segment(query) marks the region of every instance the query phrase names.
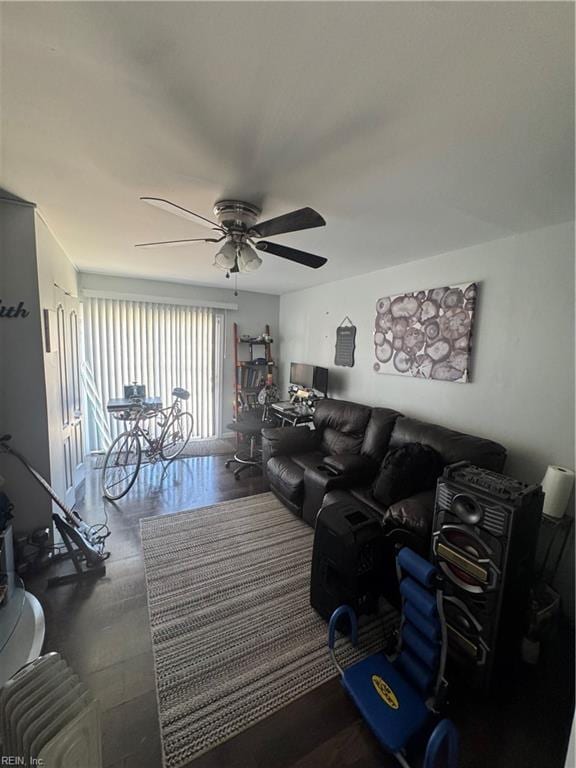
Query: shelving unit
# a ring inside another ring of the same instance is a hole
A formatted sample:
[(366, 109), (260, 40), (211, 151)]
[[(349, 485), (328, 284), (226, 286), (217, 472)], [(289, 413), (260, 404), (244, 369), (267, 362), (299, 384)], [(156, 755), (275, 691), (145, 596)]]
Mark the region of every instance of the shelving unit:
[[(263, 341), (257, 337), (241, 338), (237, 323), (234, 323), (234, 365), (235, 373), (233, 417), (236, 421), (240, 412), (258, 407), (257, 396), (265, 383), (275, 382), (275, 376), (276, 365), (272, 358), (271, 347), (272, 342)], [(263, 332), (265, 336), (270, 337), (270, 327), (266, 325)], [(245, 350), (247, 351), (248, 357), (241, 353)], [(263, 354), (257, 353), (259, 348)], [(261, 360), (265, 362), (256, 362)]]

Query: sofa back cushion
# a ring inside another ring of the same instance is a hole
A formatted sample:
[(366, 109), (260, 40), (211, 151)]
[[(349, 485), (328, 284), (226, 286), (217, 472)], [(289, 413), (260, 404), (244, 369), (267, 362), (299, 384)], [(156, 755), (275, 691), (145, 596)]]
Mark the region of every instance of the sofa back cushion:
[(346, 401), (327, 399), (320, 400), (315, 408), (314, 419), (315, 428), (321, 432), (321, 448), (331, 454), (356, 454), (360, 452), (371, 413), (370, 407)]
[(396, 411), (386, 408), (376, 407), (372, 409), (369, 421), (365, 432), (361, 450), (361, 454), (372, 458), (377, 464), (381, 463), (388, 450), (390, 440), (396, 419), (401, 415)]
[(434, 448), (442, 457), (445, 464), (451, 464), (459, 461), (466, 460), (480, 467), (498, 472), (503, 470), (506, 457), (506, 450), (502, 445), (490, 440), (455, 431), (438, 425), (431, 424), (403, 416), (396, 420), (390, 441), (390, 448), (400, 447), (408, 443), (420, 443)]

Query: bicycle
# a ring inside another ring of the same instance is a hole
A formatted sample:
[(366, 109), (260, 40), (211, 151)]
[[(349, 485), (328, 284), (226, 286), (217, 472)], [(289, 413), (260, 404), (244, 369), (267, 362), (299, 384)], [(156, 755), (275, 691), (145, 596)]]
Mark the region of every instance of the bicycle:
[[(120, 434), (112, 443), (106, 455), (102, 472), (102, 488), (104, 496), (114, 502), (126, 495), (135, 482), (141, 466), (143, 450), (150, 463), (154, 463), (159, 459), (170, 462), (176, 458), (186, 447), (193, 429), (193, 416), (188, 412), (182, 410), (181, 402), (189, 399), (189, 392), (181, 388), (174, 388), (172, 394), (175, 398), (171, 406), (166, 408), (153, 408), (136, 398), (132, 407), (117, 415), (116, 418), (133, 422), (132, 426)], [(158, 437), (152, 437), (149, 430), (140, 423), (154, 417), (161, 433)], [(143, 449), (143, 443), (148, 445)]]

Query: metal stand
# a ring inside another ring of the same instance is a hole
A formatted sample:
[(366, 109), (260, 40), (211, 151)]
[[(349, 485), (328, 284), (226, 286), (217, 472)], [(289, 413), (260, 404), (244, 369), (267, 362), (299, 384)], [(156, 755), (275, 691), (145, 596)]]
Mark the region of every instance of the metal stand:
[[(540, 580), (546, 580), (548, 584), (553, 585), (569, 539), (573, 523), (573, 518), (567, 515), (560, 518), (554, 518), (543, 514), (541, 519), (542, 523), (552, 527), (552, 532), (550, 536), (550, 540), (547, 546), (540, 571)], [(546, 578), (546, 571), (551, 554), (557, 541), (560, 537), (563, 530), (563, 537), (551, 569), (548, 580)]]
[(67, 507), (50, 485), (35, 468), (31, 466), (23, 455), (9, 445), (11, 435), (1, 435), (0, 440), (0, 452), (6, 452), (16, 457), (63, 512), (63, 516), (53, 513), (52, 519), (63, 540), (67, 552), (53, 557), (53, 562), (65, 559), (72, 559), (76, 573), (48, 579), (48, 587), (87, 578), (95, 578), (103, 576), (106, 571), (104, 564), (110, 553), (104, 551), (104, 541), (111, 534), (107, 526), (99, 526), (107, 531), (103, 534), (96, 534), (87, 526), (78, 513)]
[(60, 576), (52, 577), (47, 580), (47, 586), (50, 587), (86, 579), (97, 578), (105, 575), (106, 569), (104, 563), (102, 563), (89, 567), (84, 553), (78, 546), (76, 540), (77, 534), (76, 530), (58, 515), (54, 513), (52, 517), (54, 524), (61, 536), (67, 552), (57, 555), (52, 558), (52, 562), (56, 562), (69, 559), (72, 560), (75, 572)]
[[(573, 518), (567, 516), (556, 518), (542, 515), (541, 524), (552, 528), (542, 562), (537, 572), (537, 578), (531, 590), (530, 603), (527, 617), (528, 621), (528, 628), (522, 642), (522, 658), (526, 663), (534, 665), (538, 663), (540, 656), (542, 642), (549, 636), (554, 626), (557, 622), (561, 603), (559, 594), (554, 590), (553, 585), (569, 539), (573, 523)], [(551, 561), (551, 567), (548, 572), (549, 561)]]

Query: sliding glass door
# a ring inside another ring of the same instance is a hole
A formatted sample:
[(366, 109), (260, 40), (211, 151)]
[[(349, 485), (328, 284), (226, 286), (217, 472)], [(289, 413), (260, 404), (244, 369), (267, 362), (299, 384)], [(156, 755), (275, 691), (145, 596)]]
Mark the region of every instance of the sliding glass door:
[(171, 394), (173, 387), (183, 387), (190, 392), (190, 400), (185, 404), (194, 417), (194, 437), (206, 438), (216, 436), (220, 427), (221, 379), (220, 371), (223, 352), (223, 317), (221, 312), (212, 308), (101, 298), (90, 298), (85, 300), (85, 359), (84, 372), (88, 397), (87, 437), (89, 450), (104, 449), (109, 438), (113, 438), (125, 427), (105, 412), (108, 399), (123, 397), (123, 386), (135, 382), (146, 385), (147, 394), (160, 397), (164, 405), (169, 405), (173, 399)]

